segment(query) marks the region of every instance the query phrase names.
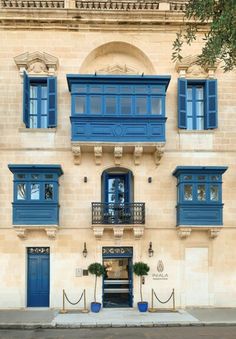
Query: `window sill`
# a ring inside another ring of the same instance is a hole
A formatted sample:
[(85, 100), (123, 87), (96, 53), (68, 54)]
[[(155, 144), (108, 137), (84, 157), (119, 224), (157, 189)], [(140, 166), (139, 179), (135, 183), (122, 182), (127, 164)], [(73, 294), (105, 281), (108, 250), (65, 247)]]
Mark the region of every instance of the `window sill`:
[(17, 130), (21, 133), (56, 133), (57, 129), (58, 128), (31, 128), (21, 127)]
[(182, 129), (178, 129), (178, 134), (214, 134), (215, 132), (215, 130), (214, 129), (198, 130), (192, 130)]

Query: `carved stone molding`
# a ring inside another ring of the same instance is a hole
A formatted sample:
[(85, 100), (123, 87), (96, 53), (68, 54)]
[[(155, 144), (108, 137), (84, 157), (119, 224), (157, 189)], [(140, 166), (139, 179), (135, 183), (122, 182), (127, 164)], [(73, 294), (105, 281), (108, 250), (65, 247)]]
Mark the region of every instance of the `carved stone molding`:
[(114, 228), (113, 226), (114, 238), (117, 239), (121, 239), (123, 237), (124, 229), (124, 228), (119, 226), (115, 226)]
[(22, 239), (26, 239), (28, 236), (29, 232), (36, 231), (45, 231), (47, 235), (50, 239), (55, 239), (58, 231), (58, 226), (56, 225), (49, 226), (49, 225), (42, 226), (34, 225), (25, 225), (19, 227), (13, 226), (13, 227), (15, 230), (18, 237)]
[(98, 227), (92, 227), (94, 234), (94, 235), (97, 240), (101, 240), (101, 239), (103, 235), (104, 229), (105, 228), (100, 226)]
[(214, 78), (215, 76), (215, 70), (217, 69), (219, 62), (216, 62), (214, 66), (207, 66), (203, 68), (199, 63), (199, 59), (198, 55), (190, 55), (186, 57), (184, 57), (181, 61), (177, 61), (176, 65), (176, 69), (179, 74), (180, 77), (187, 78), (195, 78), (193, 79), (200, 78)]
[(74, 158), (74, 163), (75, 165), (79, 165), (81, 162), (81, 147), (77, 144), (73, 144), (72, 142), (72, 151)]
[(192, 229), (193, 228), (184, 227), (180, 227), (179, 229), (178, 227), (177, 233), (180, 239), (185, 239), (190, 236)]
[(133, 231), (135, 239), (136, 240), (138, 240), (143, 236), (144, 232), (144, 227), (142, 226), (135, 226), (133, 227)]
[(142, 156), (143, 154), (143, 147), (141, 146), (135, 146), (134, 151), (134, 161), (135, 165), (140, 165)]
[(115, 165), (120, 166), (121, 164), (121, 162), (123, 154), (123, 147), (121, 146), (115, 146), (114, 149), (114, 159)]
[(135, 68), (132, 67), (125, 64), (124, 65), (116, 64), (114, 65), (108, 65), (103, 68), (101, 68), (97, 70), (96, 71), (97, 74), (131, 74), (135, 75), (139, 74), (139, 71)]
[(16, 64), (19, 70), (22, 76), (25, 69), (29, 74), (44, 75), (54, 75), (58, 67), (59, 61), (58, 63), (58, 58), (55, 57), (47, 53), (43, 52), (43, 53), (37, 51), (32, 53), (27, 52), (19, 55), (14, 58)]
[(216, 239), (214, 238), (218, 237), (219, 234), (221, 230), (221, 228), (217, 227), (218, 228), (214, 227), (216, 228), (212, 228), (208, 230), (209, 237), (212, 239)]
[(102, 155), (103, 151), (102, 146), (95, 146), (94, 148), (95, 164), (97, 165), (101, 165), (102, 159)]
[(164, 153), (164, 144), (159, 144), (161, 145), (157, 145), (154, 153), (154, 160), (156, 165), (158, 166), (160, 163), (160, 161)]

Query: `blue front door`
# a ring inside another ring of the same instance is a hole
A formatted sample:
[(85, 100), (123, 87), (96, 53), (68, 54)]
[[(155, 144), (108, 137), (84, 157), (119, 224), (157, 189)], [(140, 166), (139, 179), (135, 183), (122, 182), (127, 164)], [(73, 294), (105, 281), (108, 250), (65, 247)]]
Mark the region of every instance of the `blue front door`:
[(49, 248), (39, 247), (32, 247), (28, 249), (28, 279), (27, 294), (27, 307), (48, 307), (49, 305)]

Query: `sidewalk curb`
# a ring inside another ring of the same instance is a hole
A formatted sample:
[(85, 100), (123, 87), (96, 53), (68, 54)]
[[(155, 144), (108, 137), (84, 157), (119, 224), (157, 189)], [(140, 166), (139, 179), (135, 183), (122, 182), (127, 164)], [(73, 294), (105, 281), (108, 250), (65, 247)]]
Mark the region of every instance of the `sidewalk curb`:
[(218, 326), (223, 327), (232, 326), (236, 326), (236, 322), (199, 322), (167, 323), (164, 322), (160, 323), (121, 323), (91, 324), (85, 323), (69, 324), (65, 324), (33, 323), (35, 324), (23, 323), (22, 324), (16, 323), (0, 324), (0, 330), (5, 329), (33, 330), (34, 329), (77, 329), (82, 328), (80, 329), (99, 328), (134, 328), (141, 327), (143, 328), (160, 327), (211, 327)]

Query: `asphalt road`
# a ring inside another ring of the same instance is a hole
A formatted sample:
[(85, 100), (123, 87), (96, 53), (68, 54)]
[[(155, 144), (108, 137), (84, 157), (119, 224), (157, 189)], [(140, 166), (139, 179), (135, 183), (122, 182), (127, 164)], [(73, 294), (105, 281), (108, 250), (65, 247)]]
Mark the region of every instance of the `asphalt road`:
[(119, 339), (191, 339), (236, 339), (236, 326), (209, 326), (204, 327), (192, 326), (194, 327), (189, 327), (143, 328), (106, 328), (84, 329), (47, 329), (25, 330), (0, 330), (0, 338), (3, 339)]

